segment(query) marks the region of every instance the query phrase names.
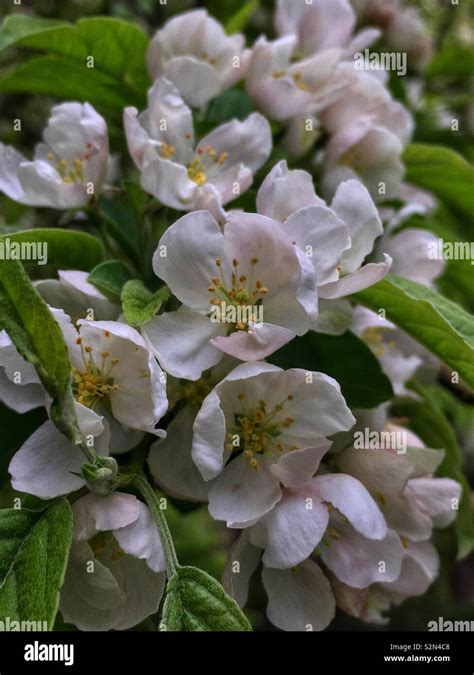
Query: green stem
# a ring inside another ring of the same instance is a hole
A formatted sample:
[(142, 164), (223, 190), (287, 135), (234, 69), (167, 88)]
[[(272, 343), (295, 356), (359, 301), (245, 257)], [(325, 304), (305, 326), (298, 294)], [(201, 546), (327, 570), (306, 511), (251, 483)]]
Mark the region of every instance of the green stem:
[(144, 475), (140, 475), (135, 479), (134, 484), (141, 493), (146, 501), (154, 519), (161, 538), (165, 554), (168, 580), (174, 575), (179, 567), (179, 564), (171, 533), (166, 519), (163, 510), (160, 505), (158, 494), (148, 481)]

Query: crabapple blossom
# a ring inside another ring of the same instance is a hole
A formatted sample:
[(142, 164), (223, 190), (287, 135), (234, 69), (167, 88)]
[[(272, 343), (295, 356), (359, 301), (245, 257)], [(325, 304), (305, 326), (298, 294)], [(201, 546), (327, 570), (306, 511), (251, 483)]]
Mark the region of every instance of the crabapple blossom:
[(337, 384), (332, 378), (320, 373), (309, 373), (299, 369), (284, 370), (261, 361), (238, 366), (218, 384), (204, 400), (193, 426), (192, 458), (206, 482), (214, 479), (209, 495), (209, 510), (214, 519), (227, 521), (229, 527), (249, 526), (266, 514), (282, 499), (282, 484), (294, 489), (310, 480), (330, 445), (327, 436), (351, 427), (354, 421)]
[(240, 34), (227, 35), (219, 22), (208, 14), (205, 9), (196, 9), (179, 15), (166, 22), (153, 38), (148, 49), (147, 56), (148, 69), (152, 78), (157, 79), (164, 76), (175, 85), (181, 96), (188, 105), (195, 107), (204, 106), (223, 91), (231, 87), (245, 76), (251, 50), (244, 49), (244, 36)]
[(155, 317), (143, 327), (143, 332), (163, 368), (173, 376), (196, 380), (202, 372), (218, 363), (224, 353), (239, 359), (249, 361), (265, 358), (293, 338), (308, 331), (318, 311), (314, 269), (298, 255), (294, 247), (282, 233), (278, 223), (264, 216), (236, 211), (228, 214), (223, 231), (208, 211), (198, 211), (185, 216), (169, 227), (161, 239), (153, 259), (154, 270), (183, 304), (182, 308)]
[(426, 448), (422, 442), (414, 433), (391, 424), (391, 429), (403, 430), (406, 435), (408, 448), (406, 453), (400, 454), (394, 446), (372, 450), (350, 447), (338, 455), (338, 468), (359, 479), (378, 502), (389, 527), (397, 531), (404, 540), (416, 542), (427, 540), (431, 537), (433, 526), (444, 527), (454, 520), (457, 512), (455, 504), (459, 501), (461, 489), (460, 483), (449, 478), (434, 478), (433, 474), (443, 457), (444, 451)]
[(109, 161), (109, 152), (107, 126), (103, 117), (88, 103), (67, 102), (52, 107), (51, 115), (43, 136), (44, 141), (37, 145), (33, 161), (29, 160), (11, 146), (0, 144), (0, 191), (15, 201), (31, 206), (71, 209), (86, 206), (93, 196), (99, 193), (106, 179)]
[(366, 186), (374, 199), (388, 199), (399, 195), (404, 169), (401, 157), (404, 146), (410, 139), (413, 128), (413, 121), (409, 112), (399, 103), (394, 101), (389, 92), (381, 81), (371, 73), (354, 70), (354, 64), (344, 63), (338, 66), (339, 77), (344, 76), (348, 84), (336, 99), (321, 112), (321, 123), (331, 136), (324, 152), (324, 172), (322, 186), (324, 195), (332, 196), (340, 182), (352, 178), (359, 178)]
[(90, 409), (106, 416), (112, 428), (112, 434), (121, 435), (121, 428), (163, 436), (165, 432), (155, 427), (166, 411), (168, 403), (166, 395), (165, 378), (155, 359), (147, 347), (143, 338), (135, 329), (123, 323), (112, 321), (95, 321), (79, 320), (75, 329), (68, 316), (59, 310), (55, 315), (62, 328), (72, 365), (73, 385), (73, 393), (77, 402)]
[(332, 48), (341, 48), (350, 56), (355, 52), (369, 46), (379, 38), (381, 31), (376, 28), (367, 28), (353, 36), (353, 32), (356, 21), (356, 15), (348, 0), (313, 0), (309, 3), (305, 0), (277, 0), (275, 19), (275, 25), (279, 35), (296, 34), (299, 40), (298, 49), (304, 56)]
[[(257, 208), (259, 213), (276, 219), (289, 239), (313, 265), (316, 275), (319, 297), (323, 300), (336, 300), (371, 286), (386, 275), (391, 265), (391, 258), (386, 254), (384, 262), (363, 264), (366, 257), (372, 252), (375, 240), (383, 233), (383, 227), (376, 208), (366, 188), (356, 180), (345, 181), (339, 185), (330, 207), (316, 195), (310, 174), (300, 170), (289, 171), (286, 162), (282, 161), (275, 166), (262, 183), (257, 196)], [(328, 306), (321, 305), (322, 312)], [(346, 311), (342, 305), (341, 312)]]
[(253, 102), (270, 118), (281, 122), (306, 113), (311, 114), (329, 104), (346, 84), (343, 78), (334, 78), (334, 72), (342, 54), (341, 50), (334, 48), (325, 50), (300, 60), (293, 60), (297, 49), (298, 40), (296, 35), (287, 35), (270, 42), (264, 37), (259, 38), (253, 48), (246, 81), (246, 90)]
[(60, 597), (60, 609), (65, 622), (74, 624), (81, 630), (95, 631), (122, 630), (132, 627), (157, 611), (163, 594), (165, 582), (165, 562), (161, 541), (148, 508), (133, 495), (116, 492), (107, 496), (85, 495), (73, 503), (73, 541), (64, 584)]
[(139, 115), (137, 108), (127, 107), (124, 111), (124, 125), (129, 150), (135, 164), (141, 173), (141, 186), (165, 204), (178, 210), (191, 211), (207, 208), (221, 221), (224, 217), (222, 206), (241, 195), (252, 183), (253, 175), (268, 159), (272, 146), (270, 126), (262, 115), (254, 112), (243, 121), (233, 120), (222, 125), (207, 135), (196, 145), (194, 135), (192, 112), (183, 101), (177, 88), (165, 78), (159, 78), (148, 92), (148, 108)]

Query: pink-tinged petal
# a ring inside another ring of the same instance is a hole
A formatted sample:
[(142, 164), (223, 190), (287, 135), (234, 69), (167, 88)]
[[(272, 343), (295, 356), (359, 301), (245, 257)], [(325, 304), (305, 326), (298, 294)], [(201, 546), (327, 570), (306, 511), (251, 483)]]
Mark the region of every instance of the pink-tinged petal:
[(160, 572), (165, 571), (166, 567), (164, 552), (155, 522), (147, 506), (139, 501), (139, 517), (130, 524), (120, 528), (114, 529), (113, 533), (122, 550), (136, 558), (145, 560), (149, 568), (155, 572)]
[(392, 495), (383, 507), (383, 510), (388, 526), (396, 531), (402, 536), (416, 542), (425, 540), (431, 538), (433, 524), (431, 518), (420, 507), (415, 498), (408, 493), (404, 493), (399, 496)]
[[(268, 289), (262, 302), (264, 322), (287, 328), (300, 336), (310, 328), (312, 316), (316, 310), (316, 279), (307, 261), (301, 261), (297, 251), (276, 221), (259, 215), (233, 211), (229, 214), (224, 230), (226, 252), (229, 259), (236, 258), (239, 262), (239, 273), (251, 278), (256, 278)], [(256, 265), (251, 264), (252, 259), (257, 259)], [(310, 300), (312, 290), (314, 299)]]
[(219, 395), (213, 390), (205, 399), (193, 425), (192, 458), (205, 481), (209, 481), (220, 473), (224, 464), (224, 444), (226, 433), (226, 424), (224, 414), (221, 408)]
[(195, 312), (182, 310), (182, 311), (164, 313), (150, 320), (146, 325), (142, 327), (142, 331), (151, 349), (162, 366), (167, 372), (176, 377), (192, 380), (198, 380), (202, 372), (215, 365), (222, 357), (222, 351), (213, 345), (217, 335), (226, 332), (226, 324), (212, 323), (208, 317)]
[(462, 490), (460, 483), (454, 480), (447, 478), (430, 478), (417, 478), (409, 480), (406, 488), (407, 494), (414, 498), (418, 504), (432, 519), (435, 526), (442, 527), (448, 526), (456, 517), (458, 513), (458, 508)]
[(413, 466), (406, 456), (389, 450), (351, 447), (339, 454), (337, 460), (338, 469), (357, 478), (369, 491), (376, 498), (400, 495), (405, 487), (413, 471)]
[(338, 299), (356, 293), (369, 287), (375, 284), (386, 276), (390, 270), (392, 264), (392, 260), (389, 255), (384, 254), (385, 262), (381, 263), (369, 263), (358, 270), (341, 278), (339, 281), (328, 283), (318, 288), (320, 297), (326, 299)]
[(176, 296), (184, 305), (201, 312), (209, 312), (210, 306), (210, 296), (208, 288), (217, 271), (216, 264), (216, 259), (220, 259), (224, 269), (228, 263), (224, 248), (224, 237), (218, 224), (208, 211), (197, 211), (184, 216), (177, 221), (165, 232), (153, 257), (153, 268), (158, 277), (164, 280)]
[(249, 542), (249, 530), (244, 530), (236, 540), (230, 550), (224, 569), (222, 580), (222, 584), (227, 593), (235, 600), (240, 607), (244, 607), (247, 601), (250, 580), (260, 561), (261, 555), (261, 551)]
[(262, 574), (263, 583), (268, 596), (267, 616), (274, 625), (285, 631), (320, 631), (327, 627), (335, 615), (335, 602), (329, 582), (317, 564), (311, 560), (307, 560), (294, 569), (282, 570), (264, 567)]
[(222, 86), (216, 71), (212, 66), (204, 61), (200, 61), (194, 57), (189, 55), (176, 56), (166, 63), (164, 70), (164, 74), (166, 78), (173, 82), (179, 91), (184, 100), (192, 107), (201, 107), (214, 98), (221, 92)]
[(291, 341), (295, 336), (294, 332), (282, 327), (266, 323), (259, 325), (249, 323), (249, 332), (243, 331), (238, 331), (228, 336), (218, 336), (211, 340), (211, 344), (227, 354), (243, 361), (253, 361), (263, 359), (270, 355), (284, 345)]
[(228, 527), (241, 527), (268, 513), (281, 498), (282, 493), (278, 481), (270, 474), (265, 457), (259, 458), (259, 469), (255, 470), (245, 456), (241, 455), (228, 463), (216, 479), (209, 493), (209, 512), (214, 519), (226, 521)]
[(191, 454), (193, 435), (193, 425), (196, 415), (196, 408), (189, 404), (176, 415), (167, 428), (167, 435), (165, 439), (161, 439), (151, 446), (148, 461), (153, 476), (158, 485), (174, 498), (191, 501), (203, 502), (207, 501), (209, 490), (211, 483), (204, 480), (193, 461)]
[[(226, 213), (222, 204), (235, 199), (236, 195), (225, 192), (221, 195), (214, 184), (207, 182), (195, 192), (194, 210), (201, 211), (209, 211), (219, 225), (224, 225), (226, 218)], [(252, 183), (253, 179), (251, 171), (243, 167), (236, 167), (236, 172), (234, 176), (240, 187), (240, 193), (244, 192)]]
[(436, 549), (430, 541), (422, 541), (420, 542), (409, 542), (399, 578), (393, 582), (383, 586), (386, 590), (401, 596), (417, 596), (424, 595), (431, 584), (437, 576), (439, 571), (439, 558)]
[(324, 202), (316, 195), (312, 177), (308, 172), (301, 170), (289, 170), (285, 159), (274, 166), (261, 185), (257, 194), (256, 200), (258, 213), (282, 223), (292, 214), (299, 209), (309, 206), (325, 206)]
[(328, 510), (321, 502), (308, 500), (306, 492), (303, 488), (297, 491), (288, 490), (284, 492), (283, 497), (269, 513), (250, 529), (250, 540), (253, 544), (265, 549), (262, 561), (268, 567), (285, 569), (295, 566), (307, 559), (321, 540), (327, 527), (329, 519)]
[(324, 205), (304, 207), (290, 216), (284, 224), (284, 229), (288, 236), (303, 252), (312, 263), (314, 267), (318, 286), (334, 281), (338, 278), (336, 269), (345, 251), (351, 244), (348, 228), (335, 212)]
[(359, 182), (351, 180), (341, 184), (338, 188), (332, 202), (331, 207), (348, 227), (351, 240), (351, 247), (343, 253), (341, 262), (344, 273), (354, 272), (360, 268), (365, 258), (373, 249), (375, 239), (383, 233), (383, 227), (376, 207), (366, 188)]
[(127, 526), (137, 521), (141, 514), (141, 503), (134, 495), (118, 492), (105, 496), (101, 496), (90, 493), (75, 501), (73, 505), (74, 532), (73, 537), (76, 542), (90, 539), (98, 532), (116, 530)]
[(354, 35), (346, 49), (346, 53), (350, 58), (357, 52), (361, 51), (369, 47), (381, 37), (382, 31), (377, 28), (369, 27), (361, 30)]
[[(252, 113), (245, 120), (241, 121), (235, 119), (220, 126), (211, 132), (199, 142), (198, 148), (205, 149), (208, 145), (220, 155), (227, 153), (228, 157), (220, 166), (219, 172), (214, 168), (216, 177), (228, 170), (230, 166), (243, 165), (247, 167), (254, 173), (264, 164), (270, 155), (272, 148), (272, 138), (270, 126), (267, 120), (260, 113)], [(219, 181), (211, 179), (217, 185)]]
[(367, 539), (359, 534), (349, 525), (340, 518), (335, 521), (333, 528), (333, 518), (331, 520), (328, 538), (321, 545), (319, 549), (322, 560), (342, 582), (356, 588), (364, 588), (375, 582), (389, 582), (394, 581), (399, 577), (404, 554), (404, 550), (399, 537), (395, 531), (389, 530), (384, 538), (376, 541)]
[(71, 443), (59, 432), (51, 421), (47, 421), (33, 433), (13, 457), (8, 470), (12, 476), (12, 486), (20, 492), (26, 492), (44, 499), (51, 499), (61, 495), (68, 494), (84, 486), (85, 481), (73, 473), (80, 473), (81, 467), (85, 460), (84, 456), (79, 448)]
[(372, 497), (360, 481), (346, 474), (328, 474), (315, 477), (310, 483), (314, 498), (329, 502), (343, 514), (357, 531), (369, 539), (379, 540), (385, 538), (387, 531), (387, 526), (383, 515)]
[(274, 464), (270, 467), (271, 473), (275, 476), (288, 488), (296, 488), (310, 480), (314, 475), (317, 470), (322, 459), (331, 446), (331, 442), (324, 438), (317, 439), (315, 434), (314, 442), (312, 446), (299, 450), (295, 450), (284, 455)]

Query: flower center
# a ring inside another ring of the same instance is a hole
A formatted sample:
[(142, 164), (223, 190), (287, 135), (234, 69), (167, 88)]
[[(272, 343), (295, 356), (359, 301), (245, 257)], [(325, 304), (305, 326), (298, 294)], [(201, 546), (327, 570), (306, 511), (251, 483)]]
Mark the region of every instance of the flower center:
[(219, 155), (211, 146), (207, 146), (204, 148), (198, 148), (196, 156), (194, 158), (188, 166), (188, 178), (201, 186), (205, 184), (207, 180), (207, 174), (212, 167), (222, 165), (228, 158), (228, 153), (224, 152)]
[(282, 413), (287, 402), (292, 401), (294, 396), (288, 395), (283, 402), (276, 405), (268, 412), (265, 400), (260, 400), (257, 407), (249, 407), (246, 402), (244, 393), (239, 393), (238, 398), (241, 410), (234, 415), (235, 429), (227, 434), (225, 449), (229, 451), (235, 450), (232, 441), (236, 433), (240, 440), (240, 448), (243, 448), (243, 453), (253, 468), (258, 471), (260, 466), (255, 455), (272, 455), (276, 452), (281, 453), (295, 450), (299, 446), (285, 444), (277, 440), (283, 430), (289, 428), (296, 421), (290, 416), (283, 417)]
[(112, 375), (112, 370), (119, 364), (119, 359), (111, 358), (110, 353), (106, 351), (100, 352), (100, 362), (96, 362), (93, 355), (93, 347), (84, 345), (82, 337), (78, 337), (75, 343), (80, 344), (84, 369), (73, 368), (73, 391), (75, 399), (81, 404), (89, 408), (94, 409), (100, 402), (111, 394), (120, 392), (120, 386), (114, 383), (114, 379)]
[(110, 560), (116, 561), (126, 555), (122, 549), (121, 549), (112, 533), (107, 531), (108, 532), (97, 532), (88, 542), (94, 554), (94, 558), (98, 558), (108, 549), (110, 553)]
[[(215, 263), (217, 270), (217, 275), (211, 278), (211, 283), (207, 290), (212, 296), (210, 300), (210, 305), (219, 305), (223, 302), (236, 307), (251, 307), (261, 304), (263, 299), (269, 291), (260, 279), (254, 280), (254, 270), (259, 261), (258, 257), (250, 260), (251, 271), (250, 276), (243, 274), (239, 274), (239, 261), (233, 258), (230, 285), (226, 280), (222, 268), (222, 261), (216, 258)], [(236, 323), (233, 327), (236, 330), (248, 330), (248, 322), (244, 320)]]
[(88, 143), (86, 152), (81, 156), (69, 162), (63, 159), (58, 159), (53, 152), (49, 152), (47, 156), (48, 161), (49, 161), (59, 174), (63, 182), (69, 184), (74, 184), (83, 183), (85, 180), (85, 173), (84, 168), (85, 162), (90, 158), (90, 151), (93, 147), (91, 143)]

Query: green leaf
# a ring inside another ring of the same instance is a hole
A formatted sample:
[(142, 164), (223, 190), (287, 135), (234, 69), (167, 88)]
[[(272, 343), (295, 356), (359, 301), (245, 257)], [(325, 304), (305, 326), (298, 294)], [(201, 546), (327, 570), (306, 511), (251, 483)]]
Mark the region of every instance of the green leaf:
[(92, 270), (88, 277), (88, 282), (93, 284), (100, 290), (113, 297), (120, 299), (123, 286), (131, 279), (131, 275), (128, 269), (121, 261), (111, 260), (100, 264)]
[(88, 271), (100, 263), (104, 258), (104, 250), (98, 239), (89, 234), (77, 231), (57, 228), (36, 228), (32, 230), (24, 230), (20, 232), (7, 234), (0, 239), (0, 245), (8, 240), (10, 243), (31, 244), (37, 243), (46, 244), (47, 248), (47, 262), (54, 265), (58, 269), (70, 269)]
[(11, 621), (46, 621), (50, 631), (53, 627), (59, 604), (59, 592), (63, 584), (72, 538), (72, 513), (69, 503), (63, 499), (53, 504), (43, 512), (29, 512), (25, 510), (9, 509), (0, 511), (0, 619), (5, 620), (8, 616)]
[(70, 375), (71, 369), (66, 345), (61, 330), (44, 301), (33, 286), (21, 264), (17, 261), (0, 261), (0, 326), (6, 330), (18, 350), (24, 358), (34, 365), (45, 388), (54, 399), (63, 397), (70, 384)]
[(437, 356), (447, 365), (460, 374), (469, 386), (474, 387), (474, 318), (453, 302), (444, 298), (432, 290), (413, 282), (390, 275), (373, 286), (353, 296), (355, 300), (376, 312), (384, 308), (386, 317)]
[(137, 262), (139, 255), (139, 229), (135, 207), (130, 200), (122, 197), (111, 198), (101, 195), (99, 199), (100, 213), (105, 222), (107, 228), (111, 235), (120, 245), (133, 261)]
[[(86, 100), (104, 112), (113, 112), (120, 118), (124, 104), (143, 106), (149, 80), (145, 64), (145, 55), (149, 39), (138, 25), (116, 18), (100, 17), (84, 18), (73, 24), (17, 15), (13, 15), (6, 18), (0, 31), (0, 49), (14, 46), (34, 50), (35, 55), (30, 61), (23, 63), (4, 75), (0, 82), (0, 91), (20, 91), (45, 94), (67, 99)], [(88, 57), (93, 57), (93, 67), (88, 67)], [(47, 54), (38, 57), (37, 51)]]
[(252, 104), (245, 91), (238, 89), (232, 89), (223, 93), (213, 100), (209, 107), (206, 121), (215, 124), (221, 124), (235, 118), (242, 120), (248, 116), (253, 110)]
[(127, 322), (134, 326), (139, 326), (145, 324), (157, 313), (161, 306), (168, 298), (170, 294), (169, 290), (165, 285), (153, 294), (148, 290), (140, 280), (130, 280), (123, 286), (121, 298), (124, 314)]
[(463, 471), (463, 458), (454, 431), (437, 403), (435, 396), (426, 388), (414, 382), (411, 387), (423, 398), (422, 402), (411, 399), (404, 399), (394, 405), (393, 411), (395, 416), (408, 418), (410, 427), (424, 442), (430, 448), (442, 448), (446, 453), (437, 471), (437, 475), (451, 478), (459, 482), (462, 486), (462, 496), (460, 501), (456, 524), (458, 543), (458, 558), (465, 558), (474, 548), (474, 525), (470, 494), (470, 488)]
[(460, 43), (456, 41), (448, 44), (444, 44), (442, 50), (435, 55), (430, 64), (426, 74), (429, 77), (447, 76), (452, 77), (464, 77), (474, 74), (474, 56), (469, 45)]
[(195, 567), (180, 567), (169, 581), (166, 594), (161, 625), (163, 630), (172, 631), (252, 631), (251, 626), (247, 619), (234, 600), (227, 595), (220, 584), (212, 577), (205, 572)]
[(307, 370), (323, 372), (336, 379), (349, 407), (354, 408), (373, 408), (393, 397), (393, 392), (390, 381), (382, 371), (378, 360), (364, 342), (348, 330), (341, 336), (319, 334), (311, 331), (295, 339), (271, 356), (267, 360), (283, 368), (303, 368)]
[(419, 144), (410, 144), (405, 150), (403, 157), (406, 167), (406, 180), (433, 192), (439, 199), (447, 204), (454, 210), (465, 217), (474, 218), (474, 202), (472, 195), (474, 184), (474, 168), (462, 157), (451, 149), (442, 146)]
[(260, 0), (248, 0), (225, 24), (225, 29), (227, 34), (231, 34), (243, 31), (247, 26), (254, 13), (260, 8)]

